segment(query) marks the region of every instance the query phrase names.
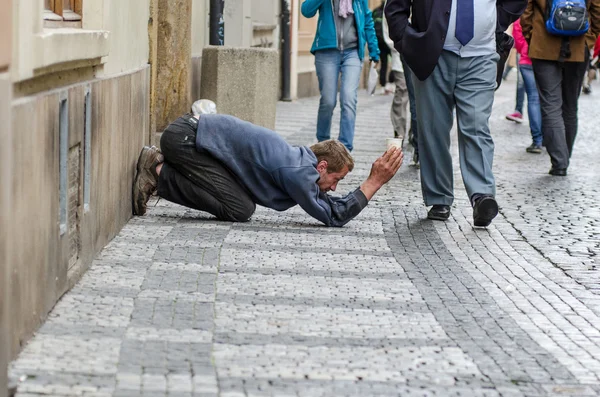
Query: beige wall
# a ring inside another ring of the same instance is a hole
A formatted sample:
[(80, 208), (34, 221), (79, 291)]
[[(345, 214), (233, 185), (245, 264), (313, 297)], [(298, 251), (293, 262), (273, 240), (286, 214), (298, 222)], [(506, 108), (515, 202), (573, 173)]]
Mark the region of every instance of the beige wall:
[(263, 47), (276, 48), (276, 49), (280, 47), (280, 0), (271, 0), (267, 1), (263, 0), (252, 0), (251, 5), (251, 16), (253, 31), (253, 39), (251, 45)]
[(110, 31), (109, 54), (106, 59), (101, 76), (107, 76), (118, 74), (137, 69), (148, 63), (149, 53), (148, 24), (150, 5), (150, 0), (103, 0), (105, 4), (105, 12), (103, 29)]
[[(59, 72), (68, 72), (75, 69), (88, 68), (99, 78), (124, 73), (135, 70), (148, 63), (149, 51), (148, 26), (150, 0), (96, 0), (83, 2), (83, 20), (81, 29), (44, 28), (42, 18), (43, 0), (19, 0), (15, 5), (13, 12), (13, 59), (12, 78), (15, 83)], [(61, 86), (57, 80), (56, 88)], [(40, 90), (47, 90), (46, 85)]]
[[(11, 232), (13, 240), (10, 262), (14, 268), (10, 280), (12, 288), (10, 315), (12, 322), (9, 345), (13, 357), (42, 322), (59, 297), (76, 282), (95, 256), (118, 232), (131, 216), (131, 189), (135, 165), (140, 148), (147, 139), (149, 96), (149, 66), (115, 78), (102, 79), (15, 100), (12, 107), (12, 123), (14, 134), (11, 150), (15, 166), (8, 184), (11, 188), (12, 209)], [(59, 103), (62, 98), (68, 98), (69, 122), (68, 151), (71, 158), (66, 171), (69, 176), (69, 187), (75, 192), (68, 203), (68, 226), (76, 226), (63, 234), (59, 226)], [(91, 102), (91, 135), (90, 202), (87, 210), (83, 206), (84, 164), (84, 102), (86, 90), (90, 90)]]
[[(3, 120), (0, 124), (0, 161), (0, 186), (5, 187), (0, 190), (0, 397), (5, 397), (7, 388), (7, 362), (9, 358), (8, 348), (9, 344), (9, 312), (11, 262), (9, 262), (11, 243), (11, 235), (10, 230), (12, 225), (10, 217), (12, 212), (10, 192), (7, 188), (12, 170), (12, 165), (10, 109), (11, 84), (7, 73), (0, 73), (0, 120)], [(7, 2), (2, 0), (0, 4)]]
[(252, 6), (250, 1), (246, 0), (227, 0), (224, 5), (225, 42), (225, 46), (236, 47), (248, 47), (251, 45), (253, 36), (252, 29)]
[(7, 365), (9, 358), (8, 346), (9, 342), (10, 317), (8, 311), (10, 307), (10, 283), (9, 279), (11, 271), (10, 251), (12, 243), (10, 230), (12, 225), (10, 217), (12, 212), (10, 191), (7, 187), (12, 173), (11, 126), (11, 114), (10, 110), (11, 100), (11, 85), (9, 71), (11, 56), (11, 0), (0, 0), (0, 8), (5, 11), (0, 16), (0, 121), (0, 143), (0, 186), (4, 187), (0, 191), (0, 397), (5, 397), (7, 393)]
[(11, 27), (11, 18), (10, 20), (11, 12), (11, 2), (8, 0), (0, 0), (0, 9), (2, 9), (2, 13), (0, 16), (0, 72), (7, 70), (10, 63), (11, 55), (11, 40), (12, 36)]
[(299, 10), (303, 0), (299, 0), (294, 5), (298, 7), (297, 14), (297, 19), (291, 22), (297, 24), (297, 53), (294, 66), (296, 73), (295, 81), (292, 82), (292, 86), (296, 88), (292, 95), (299, 98), (319, 95), (318, 84), (314, 64), (314, 58), (310, 51), (315, 35), (318, 19), (318, 15), (309, 19), (304, 17)]
[(280, 0), (275, 1), (271, 0), (251, 0), (252, 21), (256, 23), (273, 24), (279, 24), (278, 18), (279, 4)]
[(192, 0), (192, 57), (201, 57), (203, 48), (209, 44), (209, 6), (210, 0)]
[[(109, 33), (102, 28), (104, 24), (103, 18), (105, 13), (105, 0), (87, 1), (83, 3), (83, 12), (85, 16), (82, 29), (44, 29), (42, 20), (43, 0), (18, 0), (13, 7), (13, 61), (11, 74), (14, 81), (21, 81), (58, 70), (71, 69), (83, 62), (87, 67), (91, 64), (98, 65), (103, 62), (102, 58), (108, 54)], [(92, 12), (97, 9), (101, 12)]]

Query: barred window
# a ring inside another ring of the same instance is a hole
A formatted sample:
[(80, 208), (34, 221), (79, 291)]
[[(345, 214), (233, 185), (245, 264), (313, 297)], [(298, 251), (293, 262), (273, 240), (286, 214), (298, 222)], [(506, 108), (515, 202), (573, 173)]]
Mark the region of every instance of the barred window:
[(82, 0), (44, 0), (44, 11), (43, 18), (45, 27), (63, 27), (82, 28)]

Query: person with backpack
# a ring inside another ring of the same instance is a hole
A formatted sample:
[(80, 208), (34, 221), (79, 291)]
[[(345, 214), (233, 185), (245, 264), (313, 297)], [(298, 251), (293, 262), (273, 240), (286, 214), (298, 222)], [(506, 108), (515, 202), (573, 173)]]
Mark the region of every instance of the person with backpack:
[(521, 18), (522, 33), (529, 45), (529, 56), (532, 60), (533, 69), (539, 92), (542, 121), (543, 142), (551, 159), (550, 176), (566, 176), (577, 132), (577, 116), (578, 102), (591, 51), (600, 32), (600, 0), (530, 0), (526, 9)]
[(527, 108), (532, 141), (531, 145), (526, 148), (527, 153), (539, 154), (542, 153), (542, 143), (543, 139), (541, 127), (541, 115), (538, 91), (532, 67), (532, 62), (528, 55), (528, 46), (523, 34), (519, 19), (513, 25), (513, 35), (515, 43), (515, 47), (519, 55), (518, 70), (522, 77), (524, 92), (526, 90), (528, 107)]

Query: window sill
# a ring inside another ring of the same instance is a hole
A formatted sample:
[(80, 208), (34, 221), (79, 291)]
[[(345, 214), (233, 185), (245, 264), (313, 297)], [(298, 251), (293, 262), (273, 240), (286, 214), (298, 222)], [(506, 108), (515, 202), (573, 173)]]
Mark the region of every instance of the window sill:
[(44, 69), (50, 68), (54, 71), (61, 68), (56, 65), (65, 64), (72, 64), (79, 61), (93, 61), (97, 64), (101, 63), (102, 57), (108, 56), (109, 50), (109, 32), (101, 30), (87, 30), (72, 28), (44, 28), (42, 33), (36, 36), (36, 59), (34, 67), (37, 75), (44, 73)]

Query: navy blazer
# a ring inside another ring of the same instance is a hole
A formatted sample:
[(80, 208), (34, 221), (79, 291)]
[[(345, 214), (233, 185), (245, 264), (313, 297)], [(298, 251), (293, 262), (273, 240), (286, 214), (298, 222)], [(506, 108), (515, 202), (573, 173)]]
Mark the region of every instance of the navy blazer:
[[(452, 0), (386, 0), (385, 13), (389, 28), (389, 36), (394, 42), (394, 46), (404, 57), (406, 62), (417, 77), (422, 81), (428, 78), (435, 68), (444, 46), (449, 22)], [(496, 0), (497, 12), (497, 22), (496, 33), (502, 33), (521, 15), (527, 6), (528, 0)]]

